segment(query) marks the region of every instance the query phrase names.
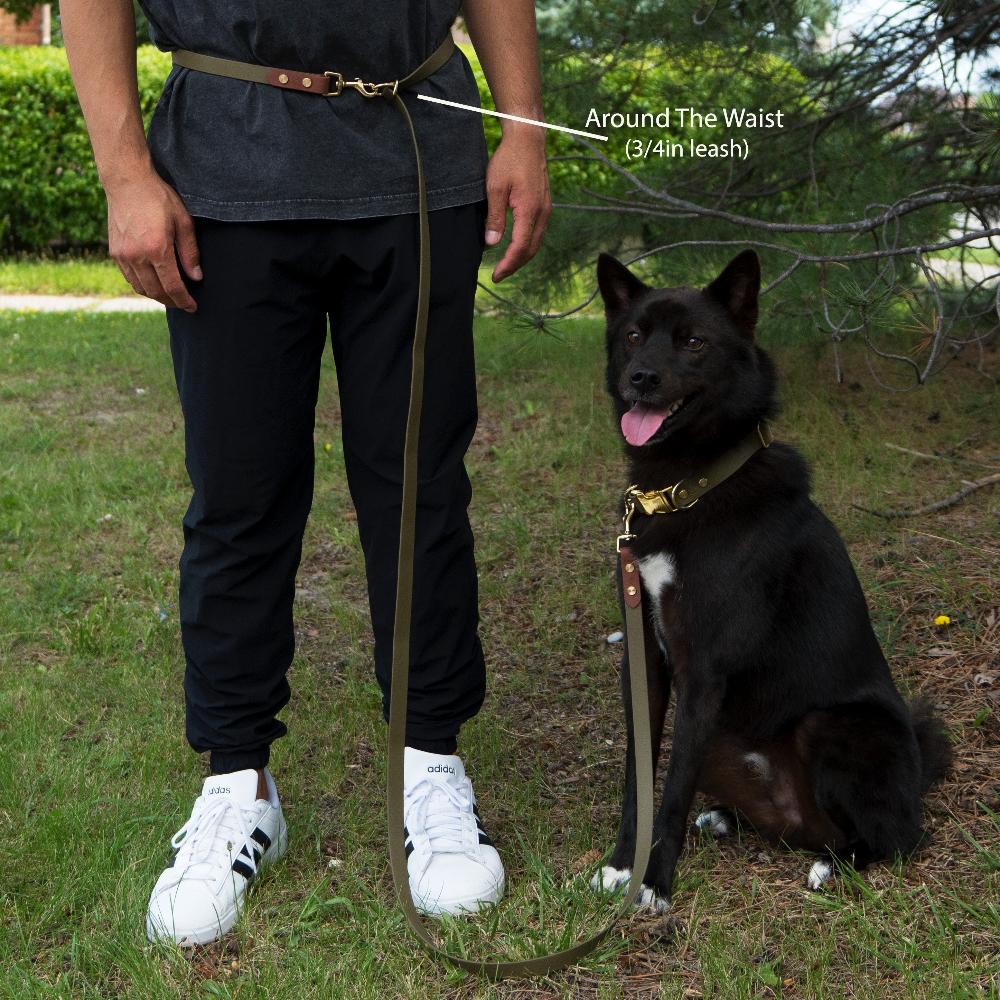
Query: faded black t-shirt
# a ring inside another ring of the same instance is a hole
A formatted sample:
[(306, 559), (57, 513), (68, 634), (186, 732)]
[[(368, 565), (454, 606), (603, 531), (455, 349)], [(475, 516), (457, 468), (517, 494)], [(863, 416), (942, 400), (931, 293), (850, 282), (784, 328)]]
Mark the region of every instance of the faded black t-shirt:
[[(148, 130), (148, 141), (156, 170), (177, 190), (191, 214), (229, 221), (312, 218), (349, 219), (416, 212), (417, 182), (411, 140), (401, 115), (386, 100), (366, 99), (352, 90), (337, 98), (323, 98), (174, 67), (168, 77)], [(375, 82), (403, 77), (423, 62), (441, 42), (457, 14), (461, 0), (161, 0), (141, 0), (155, 45), (164, 50), (182, 48), (216, 56), (292, 69), (333, 70)], [(419, 138), (431, 210), (475, 202), (485, 197), (486, 147), (480, 115), (415, 99), (418, 92), (479, 106), (478, 90), (469, 62), (458, 50), (436, 74), (403, 94)]]

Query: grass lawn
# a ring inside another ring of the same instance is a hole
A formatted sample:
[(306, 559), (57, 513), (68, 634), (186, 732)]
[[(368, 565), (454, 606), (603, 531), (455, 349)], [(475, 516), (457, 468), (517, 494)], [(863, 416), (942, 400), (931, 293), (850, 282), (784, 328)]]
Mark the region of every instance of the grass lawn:
[[(956, 748), (956, 773), (927, 799), (928, 844), (909, 864), (847, 875), (816, 895), (803, 887), (810, 859), (770, 848), (751, 833), (716, 845), (690, 838), (675, 887), (676, 922), (636, 916), (581, 966), (545, 981), (485, 985), (431, 959), (408, 934), (392, 898), (383, 827), (384, 730), (373, 673), (361, 557), (343, 472), (334, 371), (327, 358), (316, 430), (317, 485), (296, 595), (298, 650), (290, 674), (294, 695), (283, 716), (291, 731), (272, 752), (291, 832), (290, 854), (257, 885), (238, 929), (219, 945), (186, 952), (147, 945), (143, 925), (147, 896), (206, 771), (184, 742), (176, 568), (188, 485), (182, 462), (182, 427), (160, 316), (6, 315), (0, 314), (0, 837), (0, 997), (17, 998), (590, 997), (984, 998), (1000, 991), (1000, 663), (1000, 490), (984, 489), (939, 515), (888, 522), (851, 506), (901, 507), (939, 498), (1000, 464), (997, 386), (961, 358), (921, 391), (894, 395), (876, 387), (860, 354), (846, 352), (847, 380), (837, 386), (824, 347), (776, 348), (785, 386), (777, 436), (798, 443), (813, 464), (817, 498), (841, 529), (855, 559), (895, 676), (907, 692), (926, 691), (941, 708)], [(616, 686), (620, 648), (604, 641), (619, 625), (612, 578), (616, 492), (625, 485), (618, 437), (603, 393), (600, 325), (590, 320), (562, 324), (549, 337), (499, 319), (482, 319), (476, 329), (482, 418), (469, 458), (490, 685), (486, 709), (463, 732), (461, 747), (508, 870), (509, 896), (490, 916), (447, 924), (444, 938), (469, 954), (523, 956), (559, 947), (601, 925), (612, 908), (587, 890), (585, 881), (613, 840), (624, 733)], [(886, 442), (940, 456), (929, 460), (888, 448)], [(985, 366), (1000, 374), (995, 348)]]
[(63, 294), (72, 295), (119, 296), (135, 294), (114, 263), (105, 255), (96, 254), (74, 258), (50, 258), (29, 256), (0, 258), (0, 294)]
[(936, 256), (946, 259), (960, 260), (964, 257), (968, 261), (974, 261), (987, 265), (1000, 266), (1000, 253), (990, 247), (982, 247), (969, 246), (965, 247), (955, 247), (940, 251)]

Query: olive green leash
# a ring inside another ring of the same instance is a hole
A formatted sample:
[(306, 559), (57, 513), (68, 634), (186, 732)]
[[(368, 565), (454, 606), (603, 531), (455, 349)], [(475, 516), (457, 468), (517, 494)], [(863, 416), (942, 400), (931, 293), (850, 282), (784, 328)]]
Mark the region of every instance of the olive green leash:
[(455, 48), (450, 33), (434, 53), (407, 77), (383, 83), (371, 83), (333, 71), (314, 72), (262, 66), (183, 50), (173, 51), (173, 64), (193, 70), (325, 97), (337, 97), (352, 89), (365, 98), (381, 97), (390, 101), (406, 122), (413, 146), (418, 178), (419, 254), (418, 296), (412, 351), (411, 383), (404, 444), (402, 496), (391, 681), (388, 744), (388, 836), (391, 867), (399, 902), (413, 931), (431, 951), (459, 967), (494, 979), (548, 974), (576, 962), (594, 950), (630, 910), (639, 896), (650, 853), (653, 818), (653, 755), (648, 704), (643, 617), (638, 570), (627, 547), (619, 547), (631, 679), (631, 715), (633, 723), (637, 801), (637, 830), (631, 880), (613, 920), (595, 935), (571, 947), (555, 953), (517, 961), (472, 960), (442, 950), (417, 911), (410, 890), (404, 842), (404, 798), (403, 794), (405, 731), (408, 688), (418, 470), (418, 443), (424, 384), (424, 364), (430, 284), (430, 236), (424, 172), (412, 119), (399, 93), (431, 75), (449, 59)]

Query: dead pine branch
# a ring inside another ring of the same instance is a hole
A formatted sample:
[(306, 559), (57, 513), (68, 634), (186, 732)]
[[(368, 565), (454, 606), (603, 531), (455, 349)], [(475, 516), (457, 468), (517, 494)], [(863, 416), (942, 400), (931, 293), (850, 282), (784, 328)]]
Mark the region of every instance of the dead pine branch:
[(941, 500), (912, 509), (886, 510), (880, 510), (856, 504), (851, 505), (857, 509), (881, 517), (889, 519), (917, 516), (942, 510), (952, 507), (977, 490), (1000, 483), (1000, 473), (995, 473), (982, 479), (970, 482), (961, 489)]

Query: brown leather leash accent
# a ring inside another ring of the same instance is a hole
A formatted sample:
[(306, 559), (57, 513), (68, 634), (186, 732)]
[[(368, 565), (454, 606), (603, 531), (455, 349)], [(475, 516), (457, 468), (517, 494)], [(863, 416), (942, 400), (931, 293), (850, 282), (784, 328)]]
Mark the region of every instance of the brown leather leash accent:
[(406, 711), (407, 707), (418, 469), (418, 442), (423, 396), (425, 351), (430, 283), (430, 237), (424, 172), (412, 119), (398, 92), (430, 76), (446, 62), (456, 48), (450, 33), (434, 53), (406, 77), (384, 83), (370, 83), (331, 71), (314, 72), (268, 67), (181, 50), (173, 51), (173, 63), (188, 69), (326, 97), (338, 97), (350, 88), (366, 98), (380, 97), (390, 100), (404, 118), (410, 133), (417, 167), (419, 218), (419, 274), (409, 402), (404, 443), (402, 497), (395, 606), (388, 742), (388, 836), (391, 867), (398, 899), (412, 929), (431, 952), (466, 970), (494, 979), (545, 975), (576, 962), (594, 950), (630, 910), (639, 895), (650, 855), (653, 819), (653, 758), (646, 678), (644, 624), (638, 568), (627, 547), (619, 546), (630, 671), (634, 683), (630, 684), (637, 793), (637, 832), (631, 879), (614, 918), (593, 936), (560, 952), (517, 961), (472, 960), (442, 950), (417, 911), (410, 890), (404, 842), (404, 803), (403, 788)]

